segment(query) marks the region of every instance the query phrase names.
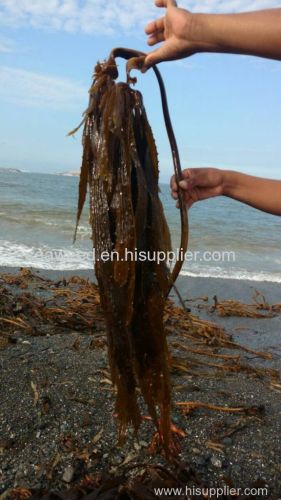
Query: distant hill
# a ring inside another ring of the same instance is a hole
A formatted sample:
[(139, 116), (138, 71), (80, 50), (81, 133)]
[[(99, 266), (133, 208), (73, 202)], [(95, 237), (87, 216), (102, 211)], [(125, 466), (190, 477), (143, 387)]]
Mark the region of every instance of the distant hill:
[(0, 172), (17, 173), (22, 173), (22, 171), (18, 169), (14, 168), (10, 168), (0, 167)]
[(65, 176), (73, 176), (77, 177), (80, 176), (80, 171), (71, 171), (67, 172), (61, 172), (56, 175)]

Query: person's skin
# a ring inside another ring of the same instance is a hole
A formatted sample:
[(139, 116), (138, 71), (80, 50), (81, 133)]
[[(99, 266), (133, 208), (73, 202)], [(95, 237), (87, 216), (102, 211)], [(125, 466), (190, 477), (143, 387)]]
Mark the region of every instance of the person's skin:
[[(153, 46), (161, 42), (160, 47), (147, 54), (144, 64), (143, 71), (160, 62), (179, 59), (193, 55), (200, 52), (208, 52), (242, 54), (252, 55), (272, 59), (281, 60), (281, 8), (237, 14), (194, 14), (184, 9), (178, 8), (174, 0), (155, 0), (156, 6), (166, 8), (164, 16), (146, 25), (145, 31), (148, 36), (148, 45)], [(196, 201), (202, 200), (212, 197), (222, 195), (235, 199), (269, 213), (281, 216), (281, 181), (263, 179), (236, 172), (211, 168), (192, 168), (183, 171), (183, 180), (178, 184), (184, 193), (184, 198), (188, 208)], [(178, 196), (178, 186), (173, 176), (171, 182), (172, 195), (176, 200)]]
[[(195, 202), (222, 195), (229, 197), (249, 205), (262, 211), (281, 216), (281, 181), (265, 179), (248, 175), (234, 171), (222, 170), (214, 168), (191, 168), (183, 171), (182, 175), (182, 179), (179, 184), (184, 194), (184, 201), (189, 209)], [(174, 175), (170, 183), (172, 195), (174, 199), (178, 199), (178, 187)]]
[(192, 13), (184, 9), (178, 8), (174, 0), (156, 0), (155, 4), (159, 7), (165, 7), (164, 16), (146, 25), (145, 31), (148, 36), (147, 44), (153, 46), (160, 42), (164, 42), (159, 48), (147, 54), (144, 63), (144, 70), (153, 65), (163, 61), (174, 60), (190, 56), (199, 52), (209, 52), (224, 53), (245, 54), (281, 60), (281, 8), (236, 14), (204, 14)]

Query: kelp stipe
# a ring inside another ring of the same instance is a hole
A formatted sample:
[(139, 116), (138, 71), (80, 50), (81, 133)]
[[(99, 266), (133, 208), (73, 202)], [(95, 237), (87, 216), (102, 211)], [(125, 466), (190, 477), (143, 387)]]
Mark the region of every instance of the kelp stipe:
[[(170, 449), (170, 392), (167, 345), (163, 324), (163, 316), (165, 301), (170, 289), (180, 270), (182, 262), (177, 262), (171, 275), (165, 262), (135, 259), (141, 251), (147, 256), (162, 251), (167, 252), (171, 250), (170, 234), (159, 195), (157, 151), (151, 128), (148, 121), (140, 92), (131, 88), (130, 83), (136, 81), (130, 77), (131, 69), (141, 67), (144, 54), (134, 50), (117, 48), (112, 51), (107, 61), (96, 65), (93, 84), (90, 90), (89, 108), (84, 112), (83, 155), (79, 187), (77, 226), (83, 208), (88, 184), (90, 196), (90, 218), (96, 258), (95, 270), (99, 286), (101, 301), (107, 325), (108, 351), (112, 379), (117, 388), (116, 410), (119, 421), (119, 438), (122, 443), (128, 423), (132, 424), (137, 433), (141, 420), (136, 391), (138, 385), (158, 431), (167, 456)], [(181, 174), (178, 151), (169, 115), (164, 85), (158, 69), (154, 68), (160, 88), (165, 121), (170, 141), (177, 181)], [(129, 60), (127, 64), (127, 83), (115, 83), (118, 73), (115, 57), (122, 57)], [(184, 254), (187, 247), (187, 214), (180, 194), (180, 203), (182, 227), (181, 247)]]

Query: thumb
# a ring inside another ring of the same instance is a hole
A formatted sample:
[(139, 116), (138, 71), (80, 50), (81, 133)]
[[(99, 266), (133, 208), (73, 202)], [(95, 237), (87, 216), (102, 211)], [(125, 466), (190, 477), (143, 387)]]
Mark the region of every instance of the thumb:
[(161, 49), (158, 49), (146, 55), (141, 72), (144, 73), (153, 66), (158, 63), (162, 61), (163, 59), (161, 56)]

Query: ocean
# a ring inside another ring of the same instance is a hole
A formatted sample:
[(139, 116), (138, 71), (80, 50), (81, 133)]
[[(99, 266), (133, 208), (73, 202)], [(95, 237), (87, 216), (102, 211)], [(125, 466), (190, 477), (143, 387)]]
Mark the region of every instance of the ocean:
[[(47, 174), (0, 171), (0, 266), (18, 267), (23, 266), (45, 269), (70, 270), (93, 268), (91, 232), (88, 220), (88, 204), (86, 203), (78, 231), (76, 244), (72, 244), (75, 224), (78, 189), (78, 177)], [(189, 250), (182, 271), (183, 275), (206, 277), (228, 278), (276, 282), (281, 283), (281, 218), (264, 213), (229, 199), (220, 197), (195, 204), (189, 211)], [(171, 233), (174, 252), (178, 248), (180, 240), (180, 215), (171, 197), (168, 185), (161, 185), (161, 196)]]

